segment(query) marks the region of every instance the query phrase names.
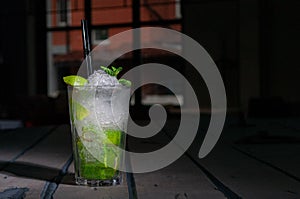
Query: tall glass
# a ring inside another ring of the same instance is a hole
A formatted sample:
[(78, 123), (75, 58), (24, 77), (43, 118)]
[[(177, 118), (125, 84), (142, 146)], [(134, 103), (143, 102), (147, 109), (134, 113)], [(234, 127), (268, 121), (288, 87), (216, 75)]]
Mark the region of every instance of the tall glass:
[(125, 147), (125, 133), (127, 126), (129, 108), (130, 88), (120, 85), (116, 86), (68, 86), (69, 109), (72, 137), (73, 153), (74, 157), (75, 177), (76, 183), (82, 185), (99, 186), (103, 186), (120, 184), (122, 179), (122, 173), (118, 170), (124, 163), (124, 156), (123, 152)]

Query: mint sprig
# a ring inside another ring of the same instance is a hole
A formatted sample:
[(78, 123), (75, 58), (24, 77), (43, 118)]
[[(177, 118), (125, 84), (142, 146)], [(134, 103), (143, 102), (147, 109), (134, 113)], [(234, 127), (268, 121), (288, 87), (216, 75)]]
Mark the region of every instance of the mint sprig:
[[(113, 66), (110, 68), (104, 66), (100, 66), (101, 69), (105, 72), (111, 76), (117, 77), (117, 75), (121, 72), (123, 68), (121, 67), (116, 68)], [(131, 81), (124, 79), (119, 79), (119, 81), (118, 79), (119, 83), (125, 86), (130, 87), (132, 85)]]
[(121, 72), (123, 68), (121, 67), (116, 68), (112, 66), (111, 69), (107, 67), (103, 66), (100, 66), (100, 68), (106, 72), (108, 74), (112, 76), (116, 76), (115, 77)]

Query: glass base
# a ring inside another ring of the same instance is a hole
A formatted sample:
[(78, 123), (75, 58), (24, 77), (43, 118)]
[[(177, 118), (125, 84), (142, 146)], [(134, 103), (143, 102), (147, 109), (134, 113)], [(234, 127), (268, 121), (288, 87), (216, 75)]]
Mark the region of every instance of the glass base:
[(119, 177), (113, 178), (115, 179), (103, 180), (91, 180), (85, 179), (81, 177), (76, 177), (75, 180), (76, 184), (80, 185), (84, 185), (93, 187), (106, 186), (111, 186), (120, 185), (121, 183), (121, 178)]

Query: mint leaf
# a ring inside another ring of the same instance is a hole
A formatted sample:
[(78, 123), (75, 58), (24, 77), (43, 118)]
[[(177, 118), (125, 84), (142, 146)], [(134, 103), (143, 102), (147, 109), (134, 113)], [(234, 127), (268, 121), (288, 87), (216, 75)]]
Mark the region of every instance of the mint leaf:
[(115, 77), (122, 71), (122, 67), (120, 67), (116, 68), (112, 66), (111, 69), (107, 67), (101, 66), (100, 67), (101, 69), (105, 71), (105, 72), (111, 76), (115, 76)]
[(112, 76), (114, 76), (113, 73), (114, 73), (113, 70), (109, 69), (108, 67), (100, 66), (101, 69), (108, 74)]
[[(108, 74), (112, 76), (116, 76), (115, 77), (121, 72), (123, 68), (121, 67), (115, 68), (117, 67), (111, 66), (111, 69), (107, 67), (101, 66), (99, 67)], [(132, 85), (131, 81), (124, 79), (119, 79), (119, 83), (125, 86), (130, 87)]]
[(117, 67), (119, 68), (112, 67), (114, 74), (114, 76), (116, 76), (121, 72), (123, 68), (121, 67)]
[(130, 87), (132, 85), (131, 81), (124, 79), (119, 79), (119, 83), (120, 83), (125, 86)]

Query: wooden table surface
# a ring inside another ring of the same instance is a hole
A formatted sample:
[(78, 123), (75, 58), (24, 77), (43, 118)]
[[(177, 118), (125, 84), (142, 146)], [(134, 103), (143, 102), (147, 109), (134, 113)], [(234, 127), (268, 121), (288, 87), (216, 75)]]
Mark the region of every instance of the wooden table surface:
[[(224, 129), (221, 138), (212, 152), (204, 159), (196, 158), (200, 146), (201, 134), (205, 129), (200, 129), (195, 141), (186, 153), (180, 158), (169, 166), (154, 172), (139, 174), (124, 174), (124, 181), (121, 185), (110, 187), (91, 187), (74, 185), (74, 172), (70, 139), (70, 130), (68, 125), (38, 127), (30, 128), (21, 128), (13, 130), (0, 131), (0, 198), (86, 198), (117, 199), (133, 198), (148, 199), (165, 199), (232, 198), (289, 198), (293, 199), (300, 198), (300, 119), (270, 120), (250, 120), (247, 125), (228, 124)], [(160, 133), (162, 137), (150, 139), (146, 142), (139, 140), (131, 144), (135, 146), (152, 147), (164, 144), (164, 139), (170, 138), (176, 131), (171, 127), (176, 125), (177, 121), (173, 121), (174, 125), (170, 122), (168, 127)]]

